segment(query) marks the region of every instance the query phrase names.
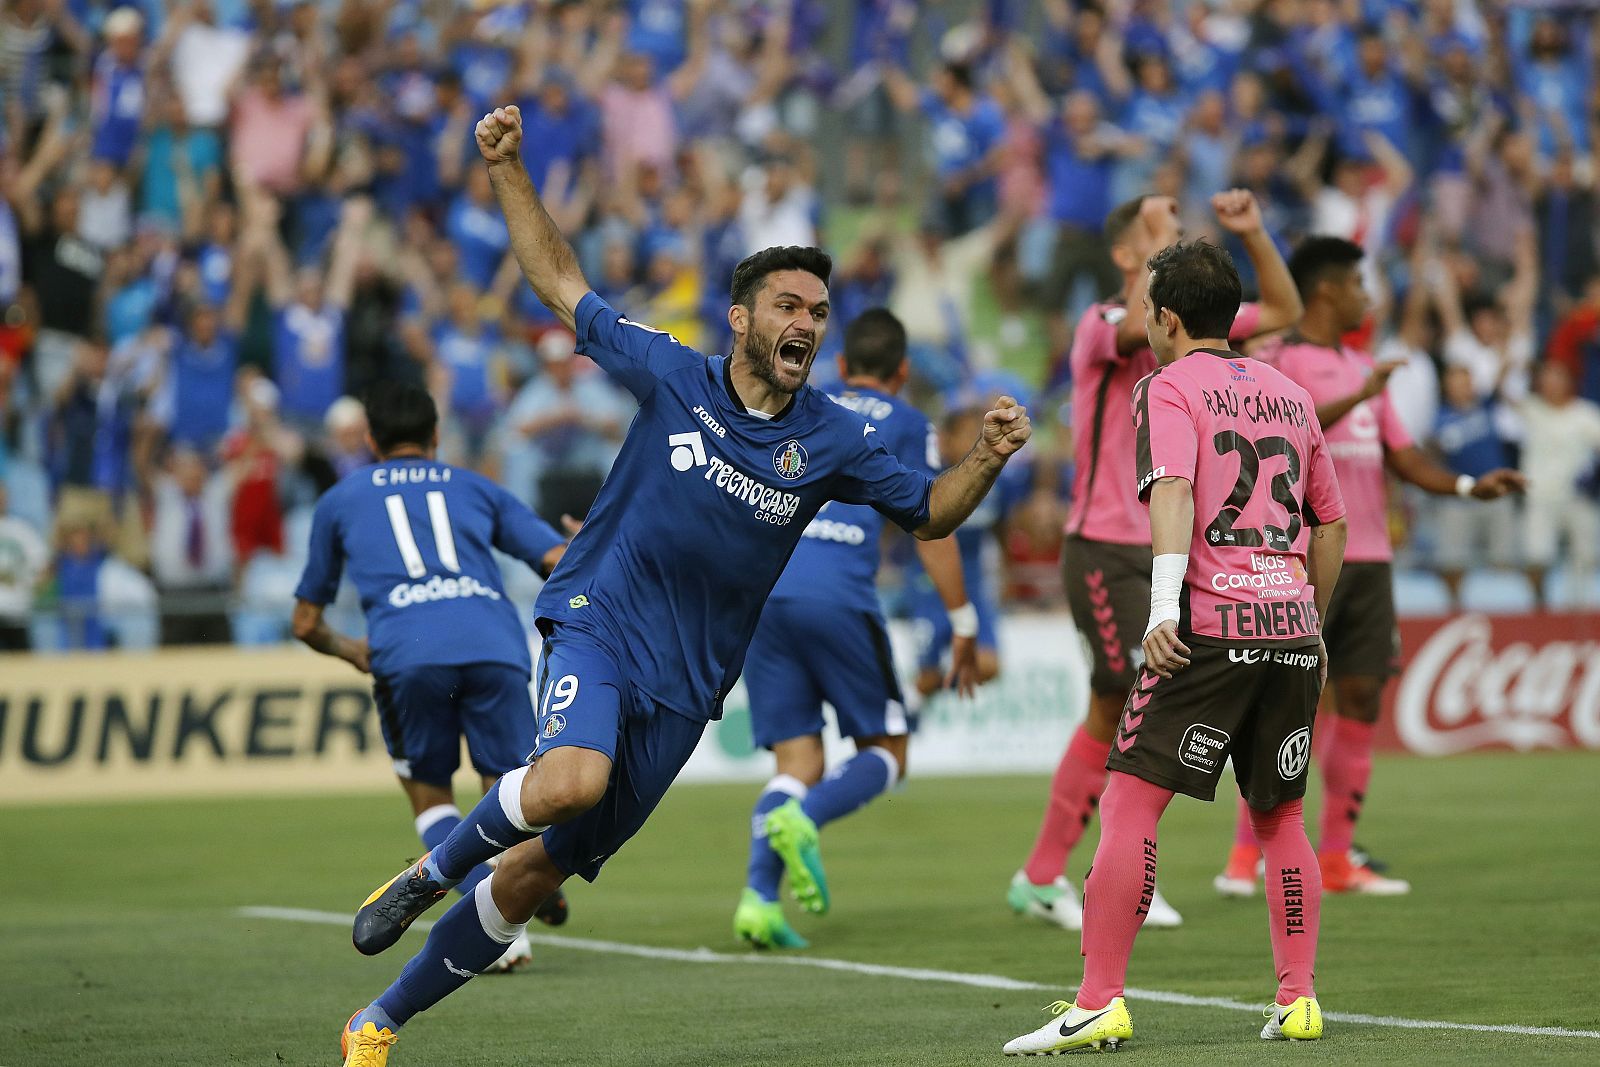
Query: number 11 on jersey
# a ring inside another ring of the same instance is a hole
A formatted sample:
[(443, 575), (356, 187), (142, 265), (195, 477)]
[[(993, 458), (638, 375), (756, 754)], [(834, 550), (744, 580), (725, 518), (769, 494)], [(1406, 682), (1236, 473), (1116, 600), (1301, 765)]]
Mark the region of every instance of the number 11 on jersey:
[[(383, 498), (397, 546), (408, 575), (415, 580), (427, 576), (428, 570), (413, 533), (403, 498), (398, 494), (391, 494)], [(427, 492), (425, 498), (439, 561), (444, 568), (454, 573), (460, 573), (460, 565), (444, 493), (436, 490)]]

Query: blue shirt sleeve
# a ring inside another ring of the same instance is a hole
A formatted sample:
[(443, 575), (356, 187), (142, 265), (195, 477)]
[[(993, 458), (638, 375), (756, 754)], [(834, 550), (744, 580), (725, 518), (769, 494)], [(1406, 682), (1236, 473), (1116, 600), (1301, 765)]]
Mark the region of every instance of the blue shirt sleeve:
[(296, 599), (319, 605), (327, 605), (336, 599), (344, 562), (344, 551), (334, 510), (335, 490), (325, 494), (314, 510), (306, 564), (295, 593)]
[(591, 290), (581, 299), (575, 311), (575, 323), (578, 340), (577, 352), (591, 358), (611, 377), (630, 391), (641, 402), (647, 398), (660, 378), (673, 371), (704, 362), (705, 357), (668, 334), (625, 319)]
[(544, 555), (566, 539), (503, 487), (489, 483), (496, 519), (493, 543), (496, 548), (510, 556), (520, 560), (542, 574)]
[(928, 523), (932, 476), (910, 468), (890, 453), (876, 431), (868, 425), (859, 441), (854, 444), (855, 453), (833, 486), (833, 497), (845, 503), (868, 504), (908, 531), (912, 531)]

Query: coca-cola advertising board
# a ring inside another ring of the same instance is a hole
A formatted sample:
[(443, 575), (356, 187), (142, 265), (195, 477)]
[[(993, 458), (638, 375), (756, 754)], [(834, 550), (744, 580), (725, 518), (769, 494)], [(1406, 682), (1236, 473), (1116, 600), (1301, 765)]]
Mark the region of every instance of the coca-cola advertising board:
[(1380, 747), (1433, 757), (1485, 749), (1527, 751), (1576, 748), (1600, 749), (1600, 615), (1589, 613), (1493, 615), (1471, 613), (1439, 618), (1408, 618), (1400, 622), (1405, 670), (1386, 690), (1386, 709), (1377, 739)]

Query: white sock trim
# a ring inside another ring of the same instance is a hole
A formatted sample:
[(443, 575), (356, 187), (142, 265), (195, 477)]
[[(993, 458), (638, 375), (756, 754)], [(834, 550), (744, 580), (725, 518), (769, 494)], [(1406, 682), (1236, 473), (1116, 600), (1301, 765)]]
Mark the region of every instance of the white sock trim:
[(474, 889), (474, 902), (480, 923), (484, 931), (494, 940), (502, 944), (509, 944), (525, 931), (526, 924), (512, 924), (504, 918), (493, 900), (491, 889), (492, 877), (482, 879)]
[(530, 768), (523, 766), (509, 772), (501, 778), (497, 786), (498, 797), (504, 814), (514, 827), (526, 833), (535, 833), (537, 829), (526, 820), (522, 811), (521, 794), (523, 782)]
[(809, 788), (806, 784), (794, 776), (786, 774), (778, 774), (769, 781), (764, 788), (764, 792), (779, 792), (801, 800), (807, 795)]
[(882, 760), (888, 769), (889, 778), (885, 789), (892, 788), (898, 782), (900, 775), (900, 763), (894, 754), (879, 746), (873, 745), (865, 748), (859, 755), (871, 754)]
[(415, 817), (415, 828), (419, 836), (423, 836), (433, 827), (443, 820), (449, 818), (453, 818), (459, 821), (461, 817), (461, 812), (455, 804), (441, 804), (426, 809)]

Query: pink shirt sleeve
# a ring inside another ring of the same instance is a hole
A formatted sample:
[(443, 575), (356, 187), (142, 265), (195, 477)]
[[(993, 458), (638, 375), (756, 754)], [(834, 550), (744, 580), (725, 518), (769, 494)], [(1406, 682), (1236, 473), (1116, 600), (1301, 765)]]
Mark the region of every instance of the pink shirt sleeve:
[(1326, 524), (1345, 516), (1346, 510), (1330, 453), (1320, 426), (1312, 419), (1311, 451), (1308, 458), (1303, 501), (1303, 513), (1308, 526)]
[(1074, 334), (1071, 361), (1074, 373), (1100, 363), (1114, 363), (1121, 357), (1117, 345), (1117, 322), (1109, 321), (1108, 316), (1115, 318), (1126, 313), (1126, 309), (1105, 305), (1093, 305), (1081, 318)]
[(1193, 482), (1198, 455), (1198, 439), (1196, 423), (1183, 396), (1172, 377), (1158, 372), (1142, 380), (1134, 390), (1133, 413), (1137, 438), (1138, 476), (1137, 488), (1141, 500), (1147, 499), (1149, 488), (1160, 478), (1175, 477)]
[(1248, 340), (1260, 333), (1261, 308), (1259, 304), (1254, 302), (1241, 304), (1229, 334), (1229, 340), (1234, 341)]

